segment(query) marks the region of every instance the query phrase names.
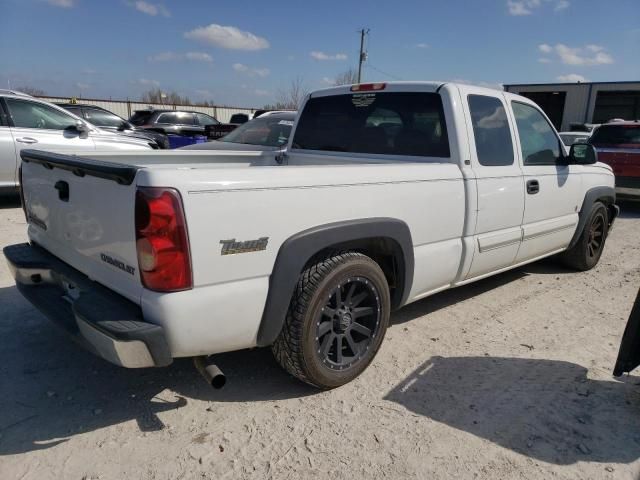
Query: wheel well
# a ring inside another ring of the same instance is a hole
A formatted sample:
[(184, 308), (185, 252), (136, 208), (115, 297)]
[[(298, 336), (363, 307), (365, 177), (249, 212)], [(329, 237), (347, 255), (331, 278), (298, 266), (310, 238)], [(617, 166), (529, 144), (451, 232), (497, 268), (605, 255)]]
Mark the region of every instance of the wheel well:
[(402, 249), (396, 241), (387, 237), (372, 237), (336, 243), (326, 247), (314, 254), (306, 263), (302, 271), (315, 263), (321, 258), (328, 256), (333, 252), (346, 251), (356, 251), (371, 258), (379, 265), (383, 272), (389, 286), (391, 298), (391, 304), (392, 308), (397, 308), (400, 304), (402, 300), (404, 291), (405, 267)]

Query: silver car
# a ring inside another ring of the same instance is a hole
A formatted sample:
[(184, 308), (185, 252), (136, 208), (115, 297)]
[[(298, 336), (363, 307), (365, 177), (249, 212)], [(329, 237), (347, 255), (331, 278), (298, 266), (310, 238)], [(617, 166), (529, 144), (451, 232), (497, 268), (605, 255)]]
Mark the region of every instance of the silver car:
[(20, 162), (20, 151), (24, 148), (30, 148), (46, 150), (126, 150), (152, 149), (148, 140), (127, 137), (102, 130), (59, 107), (20, 92), (8, 90), (0, 90), (0, 192), (14, 192), (18, 186), (18, 170)]

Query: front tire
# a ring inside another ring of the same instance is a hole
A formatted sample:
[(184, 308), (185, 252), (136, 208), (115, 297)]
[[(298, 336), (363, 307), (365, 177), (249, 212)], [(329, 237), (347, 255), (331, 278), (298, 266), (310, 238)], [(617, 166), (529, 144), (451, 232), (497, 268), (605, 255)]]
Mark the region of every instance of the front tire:
[(600, 202), (596, 202), (592, 205), (588, 219), (576, 244), (572, 247), (560, 255), (561, 260), (567, 265), (580, 271), (586, 271), (592, 269), (598, 262), (603, 251), (608, 232), (608, 212), (606, 207)]
[(376, 354), (383, 340), (388, 324), (390, 312), (390, 298), (389, 289), (384, 273), (374, 260), (358, 252), (343, 252), (328, 255), (312, 265), (301, 274), (292, 299), (282, 331), (272, 346), (273, 354), (280, 365), (296, 378), (319, 388), (326, 389), (338, 387), (352, 380), (365, 370)]

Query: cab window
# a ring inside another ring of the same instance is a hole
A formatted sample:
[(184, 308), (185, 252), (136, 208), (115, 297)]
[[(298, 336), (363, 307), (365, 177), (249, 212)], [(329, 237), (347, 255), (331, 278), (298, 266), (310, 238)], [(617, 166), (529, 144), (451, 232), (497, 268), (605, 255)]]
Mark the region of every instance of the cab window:
[(478, 160), (482, 166), (503, 166), (512, 165), (514, 160), (512, 138), (504, 106), (501, 100), (495, 97), (479, 95), (469, 95), (468, 100), (471, 117)]
[(553, 129), (546, 119), (538, 109), (530, 105), (513, 101), (512, 105), (520, 141), (524, 165), (555, 165), (558, 161), (560, 157), (560, 142)]
[(448, 158), (450, 154), (448, 137), (441, 98), (438, 93), (371, 92), (310, 98), (307, 102), (299, 119), (292, 145), (295, 149), (300, 149), (369, 154), (377, 154)]

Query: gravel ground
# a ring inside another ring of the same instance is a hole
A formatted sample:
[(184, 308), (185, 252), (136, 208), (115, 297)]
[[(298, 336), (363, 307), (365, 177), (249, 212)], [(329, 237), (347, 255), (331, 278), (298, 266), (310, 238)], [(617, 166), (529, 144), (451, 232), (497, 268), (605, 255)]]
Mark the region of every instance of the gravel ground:
[[(611, 375), (622, 331), (640, 283), (640, 206), (624, 205), (598, 268), (586, 273), (569, 272), (550, 262), (538, 263), (420, 301), (394, 314), (386, 340), (372, 366), (355, 382), (322, 394), (285, 375), (276, 365), (267, 348), (219, 356), (219, 365), (228, 376), (228, 385), (221, 391), (210, 390), (187, 359), (178, 361), (166, 369), (124, 370), (93, 357), (73, 345), (18, 294), (4, 262), (0, 262), (0, 470), (2, 479), (141, 479), (300, 478), (365, 479), (377, 478), (540, 479), (640, 479), (640, 375), (615, 380)], [(25, 240), (23, 213), (13, 201), (0, 205), (0, 245)]]

